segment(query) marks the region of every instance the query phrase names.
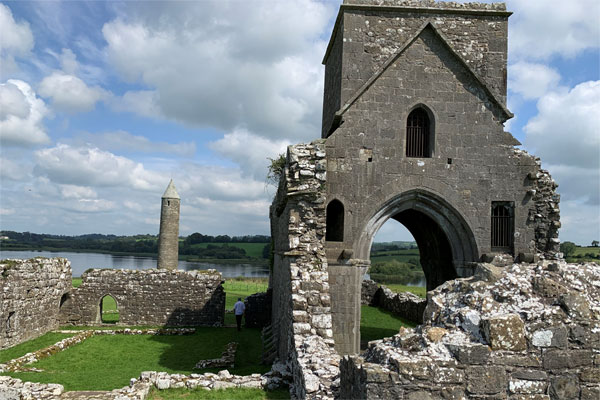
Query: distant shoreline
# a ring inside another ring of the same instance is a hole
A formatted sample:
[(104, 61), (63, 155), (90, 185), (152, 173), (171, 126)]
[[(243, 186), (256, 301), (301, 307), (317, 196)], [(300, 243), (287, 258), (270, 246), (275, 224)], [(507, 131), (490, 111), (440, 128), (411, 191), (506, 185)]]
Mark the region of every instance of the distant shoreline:
[[(142, 257), (146, 258), (157, 259), (157, 253), (152, 253), (119, 252), (96, 249), (84, 249), (62, 248), (58, 248), (43, 246), (36, 247), (32, 246), (11, 246), (7, 248), (6, 246), (0, 246), (0, 252), (17, 251), (31, 251), (62, 252), (107, 254), (117, 256), (123, 256)], [(268, 265), (268, 259), (254, 258), (219, 259), (211, 258), (199, 258), (194, 255), (179, 255), (178, 260), (192, 262), (202, 262), (218, 264), (231, 264), (235, 263), (242, 264), (261, 264)]]

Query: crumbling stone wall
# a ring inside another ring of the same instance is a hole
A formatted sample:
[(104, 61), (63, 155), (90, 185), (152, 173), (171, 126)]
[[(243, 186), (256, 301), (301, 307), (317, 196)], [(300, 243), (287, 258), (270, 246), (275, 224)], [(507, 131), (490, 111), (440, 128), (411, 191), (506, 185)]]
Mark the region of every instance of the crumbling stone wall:
[(403, 329), (395, 336), (371, 343), (364, 356), (346, 356), (341, 363), (341, 399), (385, 398), (432, 399), (492, 398), (497, 399), (598, 399), (600, 395), (600, 267), (596, 264), (580, 265), (543, 261), (536, 264), (516, 264), (503, 269), (487, 264), (479, 264), (474, 277), (449, 281), (429, 294), (424, 324), (414, 329)]
[(362, 284), (361, 297), (361, 304), (378, 307), (391, 312), (398, 316), (418, 324), (423, 323), (423, 314), (427, 303), (426, 300), (408, 292), (396, 293), (383, 285), (380, 285), (370, 279), (365, 279)]
[(272, 289), (268, 289), (267, 292), (256, 293), (249, 296), (244, 300), (245, 306), (244, 319), (246, 327), (258, 328), (262, 328), (271, 324), (272, 304)]
[(221, 274), (215, 270), (201, 271), (157, 270), (123, 270), (93, 269), (83, 273), (81, 286), (70, 293), (61, 310), (61, 320), (62, 324), (85, 325), (101, 324), (100, 303), (103, 297), (110, 295), (115, 299), (118, 307), (120, 325), (200, 326), (221, 326), (224, 320), (225, 294), (222, 284), (223, 280)]
[(274, 264), (271, 280), (273, 295), (273, 330), (278, 350), (279, 360), (288, 363), (293, 376), (292, 395), (296, 398), (331, 398), (336, 390), (339, 358), (334, 349), (332, 326), (330, 289), (328, 280), (327, 261), (323, 246), (325, 231), (325, 200), (323, 183), (325, 179), (324, 146), (323, 141), (316, 141), (310, 144), (302, 144), (288, 147), (286, 166), (281, 178), (277, 194), (270, 209), (272, 237), (274, 241)]
[(6, 260), (0, 261), (0, 281), (1, 285), (0, 296), (0, 349), (7, 348), (42, 335), (59, 327), (59, 308), (62, 295), (71, 289), (71, 269), (70, 264), (66, 259), (58, 258), (50, 259), (38, 258), (27, 260)]

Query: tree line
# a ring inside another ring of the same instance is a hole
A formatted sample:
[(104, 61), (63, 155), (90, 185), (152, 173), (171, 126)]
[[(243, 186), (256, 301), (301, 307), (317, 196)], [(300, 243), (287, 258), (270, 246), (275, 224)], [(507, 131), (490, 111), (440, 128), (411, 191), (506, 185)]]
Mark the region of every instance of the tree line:
[[(0, 236), (4, 237), (0, 244), (4, 250), (17, 249), (36, 249), (59, 250), (92, 251), (115, 253), (158, 254), (158, 235), (144, 235), (124, 236), (97, 234), (89, 234), (73, 236), (45, 234), (39, 234), (28, 232), (0, 231)], [(215, 236), (202, 234), (197, 232), (180, 239), (179, 254), (194, 256), (201, 258), (232, 259), (248, 258), (245, 250), (234, 245), (238, 243), (265, 243), (262, 253), (263, 258), (268, 258), (270, 242), (270, 237), (265, 235), (251, 235), (239, 236), (219, 235)], [(196, 246), (204, 243), (211, 243), (204, 246)]]

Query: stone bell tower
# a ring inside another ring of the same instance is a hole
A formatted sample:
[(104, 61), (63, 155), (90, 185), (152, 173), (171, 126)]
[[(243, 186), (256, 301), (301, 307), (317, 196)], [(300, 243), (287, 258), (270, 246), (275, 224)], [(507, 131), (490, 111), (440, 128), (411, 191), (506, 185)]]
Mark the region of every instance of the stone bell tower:
[(161, 212), (160, 227), (158, 249), (158, 263), (157, 267), (160, 269), (177, 269), (178, 263), (178, 241), (180, 205), (180, 197), (177, 192), (173, 181), (171, 180), (161, 199)]

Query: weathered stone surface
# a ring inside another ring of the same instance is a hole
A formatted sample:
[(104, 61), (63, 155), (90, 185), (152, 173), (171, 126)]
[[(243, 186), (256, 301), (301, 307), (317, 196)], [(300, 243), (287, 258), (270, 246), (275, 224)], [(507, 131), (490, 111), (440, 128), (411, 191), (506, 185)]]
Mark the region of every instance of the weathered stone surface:
[(524, 323), (518, 315), (513, 314), (503, 315), (486, 319), (482, 321), (483, 331), (487, 341), (490, 343), (492, 350), (500, 350), (521, 351), (526, 349), (525, 333), (524, 328)]
[(553, 400), (564, 400), (577, 399), (579, 398), (580, 390), (578, 382), (577, 377), (573, 375), (564, 375), (555, 377), (551, 380), (549, 392), (550, 398)]
[(71, 278), (71, 268), (68, 260), (61, 258), (50, 259), (42, 258), (35, 258), (28, 260), (4, 260), (0, 262), (0, 349), (4, 349), (45, 334), (49, 331), (59, 327), (59, 309), (72, 287)]
[(185, 271), (161, 269), (149, 270), (125, 270), (93, 269), (85, 272), (82, 276), (82, 283), (78, 288), (69, 290), (70, 299), (62, 305), (60, 314), (61, 324), (84, 325), (92, 325), (101, 324), (100, 304), (103, 297), (109, 294), (115, 299), (119, 313), (119, 324), (131, 326), (140, 325), (183, 326), (221, 326), (224, 320), (225, 294), (222, 284), (223, 280), (221, 274), (215, 270), (199, 271)]
[(470, 367), (467, 371), (467, 389), (469, 393), (476, 395), (491, 395), (506, 391), (507, 383), (507, 377), (505, 369), (501, 367), (495, 367), (491, 366), (489, 367), (479, 366), (477, 367)]

